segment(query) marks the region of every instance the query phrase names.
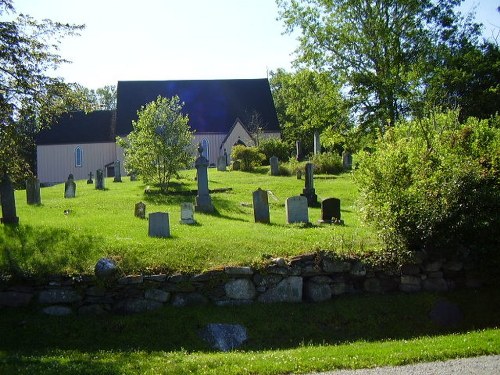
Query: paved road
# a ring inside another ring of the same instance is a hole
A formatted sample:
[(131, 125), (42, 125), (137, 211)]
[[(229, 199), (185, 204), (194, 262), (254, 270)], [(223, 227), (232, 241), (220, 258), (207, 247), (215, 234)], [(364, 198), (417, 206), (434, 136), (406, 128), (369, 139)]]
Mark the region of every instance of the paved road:
[(352, 370), (342, 370), (312, 374), (309, 375), (402, 375), (400, 374), (409, 375), (500, 375), (500, 355), (486, 356), (458, 359), (439, 362), (422, 363), (418, 364), (395, 367), (382, 367), (370, 369)]

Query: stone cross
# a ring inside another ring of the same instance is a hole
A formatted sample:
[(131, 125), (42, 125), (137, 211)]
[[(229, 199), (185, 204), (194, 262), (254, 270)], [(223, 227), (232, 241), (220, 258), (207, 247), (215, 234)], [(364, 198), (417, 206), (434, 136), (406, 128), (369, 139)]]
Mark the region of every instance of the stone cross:
[(194, 219), (194, 205), (190, 202), (183, 202), (185, 203), (181, 203), (181, 219), (180, 223), (182, 224), (186, 224), (191, 225), (197, 223)]
[(267, 191), (263, 190), (259, 189), (253, 192), (253, 202), (254, 216), (255, 222), (258, 222), (268, 224), (270, 223), (270, 215), (269, 210), (268, 195)]
[(158, 237), (163, 238), (170, 237), (169, 214), (165, 212), (155, 212), (149, 214), (149, 226), (148, 233), (149, 237)]
[(195, 201), (195, 210), (199, 212), (205, 212), (210, 213), (215, 211), (211, 198), (209, 194), (208, 181), (208, 168), (209, 162), (203, 155), (203, 148), (200, 142), (198, 149), (199, 155), (195, 162), (195, 166), (197, 170), (197, 187), (198, 185), (197, 195)]
[(314, 185), (314, 176), (313, 171), (314, 167), (312, 163), (306, 163), (305, 168), (305, 187), (301, 195), (307, 198), (308, 206), (313, 207), (318, 205), (317, 196), (315, 192)]
[(19, 219), (16, 214), (16, 208), (14, 190), (10, 179), (8, 175), (4, 174), (0, 181), (0, 201), (2, 209), (2, 218), (0, 218), (0, 222), (4, 224), (12, 224), (16, 225), (19, 223)]
[(105, 186), (104, 173), (102, 169), (98, 169), (96, 172), (96, 178), (95, 185), (95, 189), (100, 190), (104, 190), (105, 188)]
[(277, 157), (275, 156), (273, 156), (269, 159), (270, 165), (271, 176), (278, 176), (279, 174), (279, 161)]
[(289, 198), (285, 201), (286, 215), (286, 219), (288, 224), (299, 223), (309, 223), (307, 198), (303, 196), (295, 196)]
[(135, 208), (134, 213), (135, 217), (138, 217), (145, 220), (146, 206), (143, 202), (139, 202), (135, 204)]
[(65, 187), (64, 198), (74, 198), (76, 195), (76, 183), (74, 182), (74, 178), (72, 174), (69, 174), (67, 181), (65, 183)]
[(29, 178), (26, 182), (26, 190), (27, 204), (30, 205), (40, 205), (41, 203), (40, 185), (40, 181), (38, 179), (34, 178)]
[(122, 182), (121, 175), (121, 164), (119, 160), (116, 160), (114, 163), (114, 178), (113, 182)]

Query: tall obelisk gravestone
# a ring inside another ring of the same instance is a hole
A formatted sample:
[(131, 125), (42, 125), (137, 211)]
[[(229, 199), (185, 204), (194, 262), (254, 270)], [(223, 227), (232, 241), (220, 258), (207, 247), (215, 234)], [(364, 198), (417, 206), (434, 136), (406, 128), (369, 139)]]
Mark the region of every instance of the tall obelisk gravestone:
[(205, 212), (210, 213), (215, 211), (214, 207), (212, 203), (211, 198), (209, 194), (208, 181), (208, 170), (209, 161), (202, 155), (203, 149), (200, 142), (198, 149), (199, 155), (195, 162), (195, 166), (197, 170), (197, 184), (198, 188), (197, 195), (195, 201), (195, 211), (200, 212)]

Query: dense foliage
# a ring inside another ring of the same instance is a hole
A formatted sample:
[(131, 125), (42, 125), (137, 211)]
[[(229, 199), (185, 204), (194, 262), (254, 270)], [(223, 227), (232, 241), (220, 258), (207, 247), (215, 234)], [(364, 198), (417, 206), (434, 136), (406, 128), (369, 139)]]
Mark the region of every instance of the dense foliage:
[(269, 159), (275, 155), (279, 160), (283, 162), (288, 160), (292, 152), (292, 148), (286, 143), (280, 139), (276, 138), (270, 138), (262, 140), (259, 144), (258, 147), (259, 152), (265, 155), (264, 164), (269, 164)]
[(156, 183), (163, 191), (167, 191), (170, 180), (180, 169), (190, 166), (194, 158), (194, 150), (192, 145), (193, 133), (188, 125), (189, 117), (182, 113), (183, 104), (176, 95), (170, 99), (159, 96), (156, 100), (142, 107), (138, 112), (138, 120), (132, 122), (133, 130), (126, 139), (118, 138), (118, 143), (124, 148), (125, 156), (125, 166), (127, 170), (139, 174), (146, 183)]
[(249, 147), (242, 145), (237, 145), (232, 148), (231, 153), (231, 160), (236, 161), (240, 164), (240, 171), (252, 171), (256, 167), (260, 166), (265, 159), (265, 155), (261, 153), (257, 147)]
[(361, 206), (365, 220), (373, 224), (388, 247), (439, 253), (494, 248), (498, 249), (500, 236), (500, 120), (498, 116), (489, 121), (469, 118), (464, 125), (458, 122), (458, 111), (445, 113), (438, 113), (419, 120), (403, 121), (380, 137), (376, 144), (376, 152), (359, 154), (360, 166), (355, 175), (360, 188)]

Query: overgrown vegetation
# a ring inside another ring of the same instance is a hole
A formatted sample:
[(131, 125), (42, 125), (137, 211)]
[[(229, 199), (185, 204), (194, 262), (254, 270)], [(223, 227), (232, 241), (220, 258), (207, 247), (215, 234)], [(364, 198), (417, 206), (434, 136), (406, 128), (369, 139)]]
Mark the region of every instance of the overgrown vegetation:
[[(244, 145), (237, 145), (232, 148), (231, 153), (231, 157), (233, 161), (233, 169), (238, 170), (249, 172), (253, 171), (256, 167), (261, 166), (265, 158), (265, 155), (261, 153), (258, 147), (248, 147)], [(234, 167), (234, 162), (237, 162), (239, 164), (239, 168)]]

